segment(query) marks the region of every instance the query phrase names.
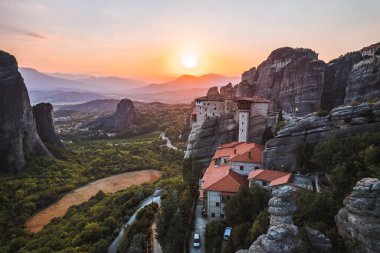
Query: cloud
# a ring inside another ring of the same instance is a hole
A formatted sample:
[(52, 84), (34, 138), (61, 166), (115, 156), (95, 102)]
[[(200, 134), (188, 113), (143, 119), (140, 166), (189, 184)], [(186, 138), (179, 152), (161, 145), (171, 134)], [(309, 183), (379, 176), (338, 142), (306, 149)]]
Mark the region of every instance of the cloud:
[(0, 32), (4, 32), (12, 34), (30, 38), (39, 39), (47, 39), (47, 37), (42, 34), (32, 31), (21, 28), (12, 27), (8, 26), (0, 25)]

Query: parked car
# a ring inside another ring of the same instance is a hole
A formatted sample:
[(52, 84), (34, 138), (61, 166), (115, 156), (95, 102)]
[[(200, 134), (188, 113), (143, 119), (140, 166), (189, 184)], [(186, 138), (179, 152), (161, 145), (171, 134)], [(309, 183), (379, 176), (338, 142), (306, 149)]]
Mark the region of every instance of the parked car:
[(223, 236), (224, 240), (228, 240), (231, 235), (232, 229), (231, 227), (227, 227), (225, 228), (224, 237)]
[(193, 239), (193, 247), (195, 248), (199, 248), (200, 246), (201, 241), (200, 240), (200, 235), (197, 233), (195, 233)]

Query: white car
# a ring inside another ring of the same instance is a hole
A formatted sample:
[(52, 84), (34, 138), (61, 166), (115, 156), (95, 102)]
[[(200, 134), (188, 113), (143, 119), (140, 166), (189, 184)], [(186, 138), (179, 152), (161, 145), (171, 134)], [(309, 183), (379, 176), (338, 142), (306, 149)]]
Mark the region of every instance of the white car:
[(200, 239), (200, 235), (196, 233), (195, 232), (193, 239), (193, 247), (195, 248), (199, 248), (200, 246), (200, 242), (201, 244)]

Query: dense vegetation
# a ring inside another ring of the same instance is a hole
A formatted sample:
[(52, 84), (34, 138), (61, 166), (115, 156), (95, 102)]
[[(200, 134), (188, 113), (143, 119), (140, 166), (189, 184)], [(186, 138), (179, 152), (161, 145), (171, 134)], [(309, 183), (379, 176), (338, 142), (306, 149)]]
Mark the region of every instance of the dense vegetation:
[(254, 240), (260, 235), (259, 232), (268, 228), (264, 220), (268, 217), (265, 210), (266, 210), (270, 196), (269, 192), (261, 187), (254, 185), (250, 188), (246, 187), (241, 187), (236, 195), (227, 202), (224, 209), (227, 219), (227, 225), (233, 228), (230, 239), (228, 241), (223, 253), (233, 253), (240, 249), (247, 249)]
[(147, 252), (148, 244), (150, 240), (152, 231), (151, 232), (151, 227), (154, 221), (155, 214), (158, 210), (158, 205), (156, 202), (145, 207), (138, 212), (136, 216), (136, 219), (133, 224), (127, 227), (125, 234), (118, 250), (119, 252), (134, 253)]
[[(50, 159), (38, 157), (29, 158), (27, 167), (18, 174), (1, 174), (0, 181), (0, 252), (15, 252), (21, 247), (34, 238), (24, 227), (26, 220), (34, 213), (59, 199), (65, 193), (91, 181), (121, 172), (149, 169), (164, 170), (164, 174), (174, 176), (180, 174), (182, 163), (182, 153), (164, 148), (158, 138), (158, 134), (153, 135), (136, 137), (128, 139), (108, 140), (88, 140), (79, 135), (65, 135), (64, 140), (73, 142), (67, 145), (66, 150), (54, 150), (59, 159)], [(179, 181), (178, 177), (173, 179), (167, 179), (171, 182), (165, 181), (165, 188)], [(77, 210), (82, 214), (92, 205)], [(97, 204), (99, 208), (105, 204), (102, 202)], [(110, 234), (102, 234), (102, 239)], [(132, 204), (128, 209), (133, 208)]]
[(299, 162), (302, 168), (306, 172), (312, 172), (317, 171), (326, 173), (332, 184), (332, 188), (319, 193), (315, 193), (307, 191), (297, 191), (297, 203), (300, 208), (295, 215), (295, 222), (299, 227), (309, 226), (318, 229), (327, 235), (332, 241), (336, 252), (346, 252), (335, 226), (334, 217), (343, 204), (344, 198), (351, 193), (353, 187), (357, 181), (365, 177), (373, 177), (380, 178), (380, 133), (366, 133), (343, 139), (332, 138), (316, 145), (308, 144), (300, 144), (296, 150)]
[(134, 186), (114, 194), (106, 195), (102, 192), (100, 192), (90, 200), (80, 205), (71, 207), (67, 213), (63, 218), (54, 220), (42, 230), (32, 237), (21, 252), (89, 252), (98, 253), (106, 252), (110, 243), (117, 233), (118, 224), (120, 224), (131, 216), (140, 202), (146, 197), (152, 193), (152, 187)]

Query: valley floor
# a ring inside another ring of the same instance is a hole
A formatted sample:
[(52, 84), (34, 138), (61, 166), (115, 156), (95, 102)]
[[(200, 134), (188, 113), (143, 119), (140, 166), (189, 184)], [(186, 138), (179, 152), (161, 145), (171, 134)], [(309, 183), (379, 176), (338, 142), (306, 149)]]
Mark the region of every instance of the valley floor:
[(106, 193), (112, 193), (129, 187), (133, 185), (139, 185), (143, 183), (150, 183), (156, 181), (161, 176), (161, 172), (154, 170), (144, 170), (140, 171), (136, 171), (123, 173), (94, 181), (84, 186), (74, 190), (63, 196), (60, 200), (34, 215), (26, 222), (26, 226), (31, 232), (35, 233), (39, 231), (54, 218), (63, 217), (71, 206), (80, 204), (88, 200), (99, 191), (102, 191)]

